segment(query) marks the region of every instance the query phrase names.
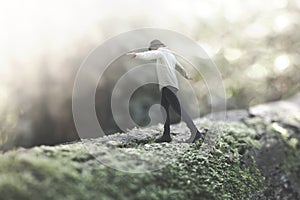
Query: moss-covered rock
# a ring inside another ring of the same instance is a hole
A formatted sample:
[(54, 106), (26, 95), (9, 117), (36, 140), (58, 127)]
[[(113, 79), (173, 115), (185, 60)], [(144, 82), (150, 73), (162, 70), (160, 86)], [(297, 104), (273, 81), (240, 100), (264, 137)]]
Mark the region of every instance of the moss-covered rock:
[(205, 118), (195, 120), (196, 125), (203, 130), (207, 130), (205, 142), (192, 144), (181, 143), (188, 135), (188, 128), (183, 123), (172, 126), (172, 143), (153, 144), (153, 139), (162, 132), (162, 125), (141, 129), (135, 129), (123, 134), (119, 133), (101, 138), (85, 140), (78, 142), (55, 146), (42, 146), (29, 149), (16, 149), (0, 154), (0, 199), (11, 200), (62, 199), (183, 199), (299, 199), (300, 168), (299, 157), (299, 112), (288, 115), (280, 113), (270, 115), (265, 112), (254, 112), (233, 121), (237, 122), (211, 121)]

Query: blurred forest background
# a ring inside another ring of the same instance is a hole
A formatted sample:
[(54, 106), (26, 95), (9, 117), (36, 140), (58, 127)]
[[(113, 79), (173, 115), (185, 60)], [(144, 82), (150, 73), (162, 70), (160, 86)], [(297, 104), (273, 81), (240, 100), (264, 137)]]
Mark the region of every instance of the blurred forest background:
[[(18, 146), (30, 147), (36, 145), (47, 144), (52, 145), (78, 139), (72, 116), (72, 92), (75, 75), (81, 63), (91, 50), (107, 39), (123, 32), (138, 28), (149, 27), (173, 30), (192, 38), (205, 50), (218, 67), (222, 75), (227, 97), (227, 109), (243, 109), (263, 102), (280, 100), (291, 96), (300, 90), (300, 0), (268, 0), (264, 1), (256, 0), (229, 0), (223, 1), (217, 0), (157, 1), (126, 1), (116, 0), (112, 1), (96, 0), (82, 1), (78, 0), (28, 1), (14, 0), (0, 2), (0, 146), (7, 148)], [(119, 131), (111, 115), (110, 104), (111, 91), (117, 79), (131, 67), (126, 63), (119, 63), (117, 67), (113, 67), (105, 73), (105, 80), (101, 80), (96, 95), (96, 109), (101, 125), (108, 134)], [(157, 86), (149, 85), (138, 90), (132, 98), (131, 107), (133, 118), (137, 120), (137, 124), (145, 124), (148, 115), (147, 110), (154, 103), (158, 103), (160, 98)], [(195, 78), (191, 83), (200, 103), (201, 115), (209, 112), (209, 106), (208, 92), (204, 82), (191, 67), (187, 65), (187, 70)], [(174, 118), (173, 122), (179, 121)]]

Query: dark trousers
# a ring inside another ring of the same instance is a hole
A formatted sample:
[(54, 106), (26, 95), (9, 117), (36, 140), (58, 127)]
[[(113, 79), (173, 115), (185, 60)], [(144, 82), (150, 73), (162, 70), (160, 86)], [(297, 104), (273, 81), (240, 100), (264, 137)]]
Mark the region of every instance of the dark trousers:
[(175, 111), (187, 125), (191, 132), (191, 134), (195, 134), (197, 131), (197, 129), (191, 118), (188, 114), (183, 108), (180, 104), (177, 94), (178, 89), (174, 87), (170, 86), (167, 86), (162, 88), (161, 102), (161, 106), (165, 109), (166, 113), (166, 120), (164, 126), (164, 131), (163, 136), (169, 136), (170, 134), (170, 120), (169, 107), (172, 106), (172, 107)]

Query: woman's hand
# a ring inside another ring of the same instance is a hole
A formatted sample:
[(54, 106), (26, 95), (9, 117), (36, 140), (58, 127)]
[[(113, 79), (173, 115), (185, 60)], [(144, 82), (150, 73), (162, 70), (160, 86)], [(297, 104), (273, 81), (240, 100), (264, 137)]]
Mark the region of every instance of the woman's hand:
[(131, 60), (132, 59), (136, 57), (136, 53), (132, 52), (133, 53), (128, 53), (125, 55), (130, 56)]
[(193, 78), (188, 75), (187, 76), (187, 80), (193, 80)]

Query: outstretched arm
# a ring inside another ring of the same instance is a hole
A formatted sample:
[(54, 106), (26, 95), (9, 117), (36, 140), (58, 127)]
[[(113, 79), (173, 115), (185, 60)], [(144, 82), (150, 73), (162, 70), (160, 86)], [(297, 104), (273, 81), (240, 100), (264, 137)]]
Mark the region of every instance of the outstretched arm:
[(161, 55), (161, 53), (160, 52), (156, 50), (151, 50), (153, 51), (148, 51), (136, 53), (127, 53), (126, 55), (132, 56), (131, 57), (131, 58), (135, 58), (145, 60), (151, 60), (159, 58)]
[(193, 80), (192, 79), (187, 73), (182, 65), (177, 61), (175, 67), (176, 70), (184, 77), (189, 80)]

